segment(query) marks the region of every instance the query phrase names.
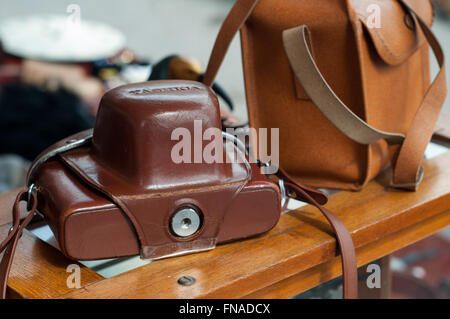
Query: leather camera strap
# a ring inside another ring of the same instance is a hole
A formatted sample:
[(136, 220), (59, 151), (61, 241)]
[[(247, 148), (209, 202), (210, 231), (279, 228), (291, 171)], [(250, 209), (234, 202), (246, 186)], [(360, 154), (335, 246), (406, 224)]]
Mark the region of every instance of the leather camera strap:
[(307, 199), (306, 202), (316, 207), (325, 217), (333, 228), (341, 254), (343, 291), (343, 297), (346, 299), (358, 299), (358, 280), (356, 255), (352, 237), (344, 223), (333, 213), (318, 203), (302, 189), (302, 184), (285, 182), (285, 186), (288, 191), (295, 194), (294, 198), (303, 197)]
[[(406, 135), (380, 131), (366, 123), (355, 114), (341, 101), (328, 84), (320, 72), (310, 51), (310, 41), (307, 26), (302, 26), (287, 30), (283, 34), (283, 41), (289, 61), (294, 72), (310, 98), (319, 109), (340, 131), (351, 139), (362, 144), (369, 144), (384, 138), (390, 145), (401, 144), (393, 163), (394, 170), (392, 186), (412, 190), (416, 189), (421, 180), (423, 170), (420, 165), (427, 145), (431, 139), (435, 125), (446, 96), (446, 89), (444, 55), (438, 41), (426, 23), (402, 0), (398, 0), (416, 19), (435, 55), (440, 66), (440, 70), (427, 92), (414, 118), (410, 128)], [(204, 82), (207, 86), (212, 84), (230, 44), (234, 36), (243, 25), (257, 4), (259, 0), (237, 0), (234, 6), (225, 20), (216, 39), (204, 78)]]
[(284, 181), (284, 185), (289, 197), (305, 202), (314, 206), (324, 215), (334, 230), (341, 253), (341, 257), (343, 278), (343, 295), (345, 299), (358, 299), (358, 287), (357, 264), (355, 250), (351, 235), (343, 222), (334, 214), (321, 205), (326, 203), (327, 198), (324, 194), (325, 200), (317, 196), (311, 196), (311, 193), (306, 190), (310, 189), (306, 186), (293, 180), (283, 169), (279, 168), (276, 176)]
[[(36, 210), (37, 204), (37, 198), (35, 193), (28, 194), (30, 193), (27, 191), (21, 191), (17, 196), (13, 206), (12, 212), (13, 220), (12, 226), (7, 236), (0, 245), (0, 253), (4, 252), (0, 264), (0, 299), (5, 299), (6, 297), (7, 283), (12, 264), (15, 251), (19, 240), (25, 228), (32, 219)], [(21, 201), (29, 203), (30, 199), (31, 194), (32, 205), (25, 218), (21, 220), (20, 208), (19, 205)]]

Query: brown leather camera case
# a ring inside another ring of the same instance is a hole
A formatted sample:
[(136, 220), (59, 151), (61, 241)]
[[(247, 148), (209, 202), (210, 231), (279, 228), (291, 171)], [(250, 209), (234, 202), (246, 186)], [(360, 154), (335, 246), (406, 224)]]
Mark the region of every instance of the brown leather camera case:
[[(125, 86), (109, 91), (102, 99), (91, 143), (63, 153), (40, 167), (34, 179), (38, 187), (38, 209), (42, 212), (58, 240), (61, 251), (68, 257), (79, 260), (110, 258), (140, 254), (146, 258), (158, 258), (171, 255), (214, 248), (217, 243), (244, 238), (266, 232), (276, 225), (280, 215), (280, 193), (277, 185), (260, 172), (258, 165), (246, 162), (240, 163), (175, 163), (171, 158), (171, 150), (178, 140), (172, 140), (171, 134), (175, 128), (186, 128), (195, 139), (194, 120), (202, 122), (201, 137), (208, 128), (220, 128), (218, 100), (208, 87), (196, 82), (173, 82), (152, 82)], [(170, 218), (181, 207), (194, 207), (201, 215), (201, 226), (198, 232), (188, 237), (179, 237), (170, 230)], [(71, 143), (92, 133), (88, 131), (71, 137), (57, 144)], [(232, 150), (245, 159), (245, 155), (236, 146)], [(229, 151), (223, 146), (223, 156), (230, 156)], [(204, 148), (209, 141), (202, 141)]]

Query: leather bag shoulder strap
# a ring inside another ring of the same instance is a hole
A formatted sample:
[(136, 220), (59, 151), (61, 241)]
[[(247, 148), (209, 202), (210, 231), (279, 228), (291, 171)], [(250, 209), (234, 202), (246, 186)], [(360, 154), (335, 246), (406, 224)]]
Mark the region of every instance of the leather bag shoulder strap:
[(208, 86), (212, 85), (219, 69), (224, 59), (230, 45), (235, 35), (239, 31), (250, 15), (258, 2), (258, 0), (237, 0), (224, 21), (217, 36), (207, 67), (203, 80), (203, 83)]
[(402, 0), (400, 0), (410, 11), (416, 18), (437, 60), (440, 69), (438, 73), (426, 93), (414, 117), (409, 130), (396, 158), (393, 175), (392, 186), (412, 190), (416, 190), (423, 176), (423, 169), (421, 162), (427, 146), (431, 139), (443, 105), (447, 96), (446, 80), (445, 59), (443, 51), (437, 39), (431, 30), (421, 17), (417, 14)]

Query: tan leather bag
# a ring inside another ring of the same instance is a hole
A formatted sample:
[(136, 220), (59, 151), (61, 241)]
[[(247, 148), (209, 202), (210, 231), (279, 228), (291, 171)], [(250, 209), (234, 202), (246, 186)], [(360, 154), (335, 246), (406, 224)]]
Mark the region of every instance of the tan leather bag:
[[(205, 84), (211, 85), (234, 35), (240, 29), (247, 101), (250, 126), (256, 128), (280, 128), (280, 165), (298, 180), (313, 186), (358, 190), (392, 162), (393, 171), (392, 186), (415, 191), (424, 173), (420, 165), (426, 147), (432, 136), (433, 130), (446, 95), (446, 87), (443, 51), (429, 28), (434, 20), (430, 0), (237, 0), (219, 32), (204, 79)], [(441, 68), (435, 80), (430, 84), (428, 47), (431, 46)]]

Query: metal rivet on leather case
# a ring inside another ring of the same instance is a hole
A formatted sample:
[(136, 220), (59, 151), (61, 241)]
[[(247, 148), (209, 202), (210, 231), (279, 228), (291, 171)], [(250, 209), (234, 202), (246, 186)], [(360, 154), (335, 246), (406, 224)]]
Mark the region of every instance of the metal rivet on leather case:
[(183, 237), (187, 237), (192, 235), (196, 233), (200, 229), (201, 223), (200, 217), (198, 212), (194, 208), (188, 207), (184, 207), (186, 208), (179, 209), (173, 216), (171, 220), (170, 225), (172, 232), (178, 236)]

